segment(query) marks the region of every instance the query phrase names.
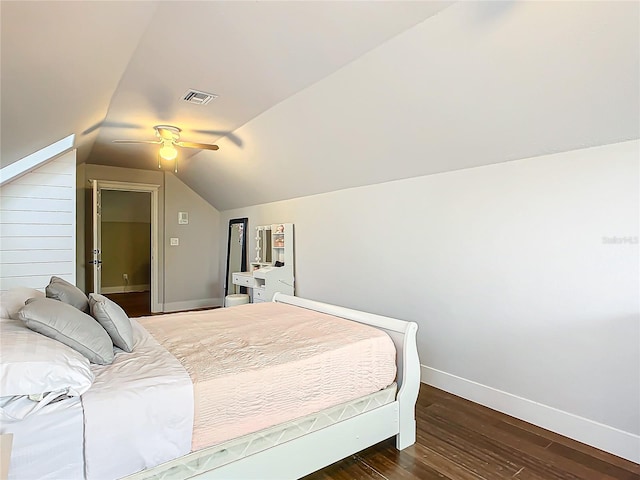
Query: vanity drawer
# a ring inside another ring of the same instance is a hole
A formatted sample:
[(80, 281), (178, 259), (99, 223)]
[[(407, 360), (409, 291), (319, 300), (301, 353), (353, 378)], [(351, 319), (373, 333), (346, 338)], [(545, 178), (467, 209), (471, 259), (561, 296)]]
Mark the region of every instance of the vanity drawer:
[(259, 288), (254, 288), (253, 290), (254, 298), (254, 302), (261, 301), (266, 301), (268, 300), (266, 296), (265, 289)]
[(236, 285), (251, 287), (253, 286), (254, 282), (254, 280), (252, 276), (244, 275), (236, 273), (232, 273), (232, 283)]

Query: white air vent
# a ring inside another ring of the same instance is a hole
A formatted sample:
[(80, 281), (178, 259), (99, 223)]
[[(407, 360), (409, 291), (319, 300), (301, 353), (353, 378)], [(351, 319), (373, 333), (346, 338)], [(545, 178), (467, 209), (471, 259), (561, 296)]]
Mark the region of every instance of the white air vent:
[(218, 95), (190, 89), (183, 95), (182, 99), (187, 102), (200, 105), (204, 105), (208, 103), (213, 99), (218, 97)]

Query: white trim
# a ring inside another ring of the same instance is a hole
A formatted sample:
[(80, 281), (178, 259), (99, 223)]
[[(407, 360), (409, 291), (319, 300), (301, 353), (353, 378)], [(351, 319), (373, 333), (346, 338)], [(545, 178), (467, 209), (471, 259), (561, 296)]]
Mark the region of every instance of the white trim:
[(75, 133), (64, 138), (29, 155), (0, 169), (0, 186), (26, 173), (28, 173), (35, 168), (72, 148), (75, 140)]
[(139, 285), (124, 285), (108, 287), (101, 286), (101, 293), (103, 294), (124, 293), (139, 292), (150, 291), (150, 284), (141, 284)]
[[(71, 199), (71, 207), (73, 222), (73, 235), (71, 243), (72, 245), (72, 253), (73, 271), (72, 275), (73, 281), (72, 280), (73, 285), (77, 285), (78, 278), (77, 277), (78, 268), (77, 261), (78, 258), (77, 253), (78, 236), (77, 235), (78, 222), (77, 201), (77, 193), (74, 193)], [(77, 149), (73, 151), (73, 168), (72, 170), (73, 174), (74, 192), (76, 191), (77, 187), (77, 166), (76, 162), (77, 158)]]
[(151, 312), (155, 313), (164, 311), (163, 305), (160, 304), (159, 299), (159, 230), (158, 226), (159, 220), (159, 191), (160, 185), (154, 184), (134, 183), (114, 181), (98, 180), (98, 189), (141, 192), (149, 192), (151, 195), (151, 295)]
[(202, 299), (185, 301), (165, 303), (163, 312), (164, 311), (165, 313), (182, 311), (200, 308), (215, 307), (221, 307), (223, 304), (223, 298), (209, 298), (207, 299)]
[(100, 197), (100, 192), (97, 180), (91, 180), (92, 216), (91, 224), (92, 230), (92, 245), (91, 254), (92, 274), (92, 283), (89, 289), (94, 292), (101, 293), (101, 234)]
[(640, 464), (640, 436), (582, 417), (466, 379), (421, 364), (422, 382), (509, 415), (629, 460)]

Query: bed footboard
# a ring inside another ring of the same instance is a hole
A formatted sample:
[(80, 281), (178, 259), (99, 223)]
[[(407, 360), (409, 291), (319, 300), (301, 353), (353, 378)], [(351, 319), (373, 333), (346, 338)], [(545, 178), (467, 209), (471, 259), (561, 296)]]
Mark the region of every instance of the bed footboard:
[(305, 308), (373, 326), (386, 332), (394, 342), (396, 349), (397, 383), (399, 388), (397, 399), (399, 406), (399, 431), (396, 437), (396, 445), (397, 449), (403, 449), (415, 443), (416, 435), (415, 409), (420, 383), (420, 364), (417, 349), (416, 335), (418, 326), (415, 322), (409, 322), (387, 317), (297, 297), (277, 293), (273, 296), (273, 301)]

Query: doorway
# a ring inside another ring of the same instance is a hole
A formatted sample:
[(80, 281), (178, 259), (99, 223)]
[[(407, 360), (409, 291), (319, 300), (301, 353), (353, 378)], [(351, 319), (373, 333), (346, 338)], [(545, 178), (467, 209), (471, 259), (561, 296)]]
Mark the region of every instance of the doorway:
[(92, 237), (91, 284), (94, 291), (108, 296), (122, 306), (129, 313), (125, 307), (133, 302), (137, 311), (143, 313), (160, 312), (158, 288), (158, 261), (157, 256), (158, 234), (158, 185), (91, 180), (93, 194)]
[(151, 297), (150, 293), (151, 263), (151, 194), (147, 192), (138, 192), (102, 189), (101, 200), (102, 209), (100, 218), (101, 224), (102, 245), (101, 257), (102, 261), (100, 293), (117, 302), (131, 317), (128, 306), (135, 302), (144, 313), (150, 313)]

